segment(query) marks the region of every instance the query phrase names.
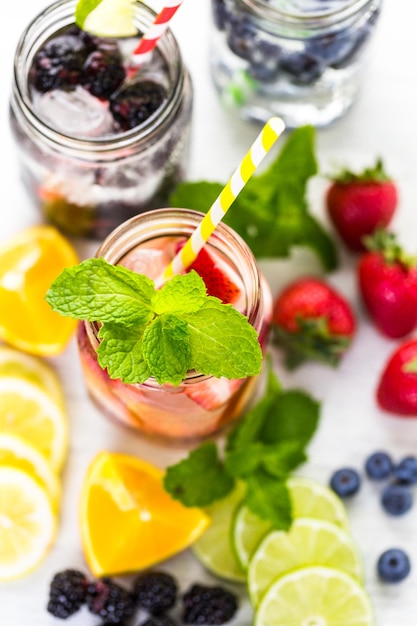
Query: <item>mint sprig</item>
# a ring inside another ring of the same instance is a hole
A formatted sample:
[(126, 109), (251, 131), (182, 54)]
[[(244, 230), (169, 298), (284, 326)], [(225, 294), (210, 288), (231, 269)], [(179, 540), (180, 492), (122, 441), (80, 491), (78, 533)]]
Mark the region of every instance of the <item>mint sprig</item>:
[(85, 260), (78, 265), (64, 270), (51, 285), (45, 297), (52, 309), (63, 315), (75, 319), (101, 323), (97, 353), (100, 366), (108, 371), (109, 377), (120, 379), (126, 383), (143, 383), (152, 375), (158, 383), (180, 384), (191, 369), (206, 375), (236, 379), (258, 374), (261, 368), (262, 356), (256, 331), (244, 316), (230, 305), (208, 295), (204, 282), (194, 270), (166, 282), (159, 291), (151, 279), (121, 266), (113, 266), (101, 258)]
[(292, 522), (291, 504), (286, 482), (290, 473), (306, 460), (306, 448), (318, 425), (320, 406), (310, 395), (301, 390), (294, 389), (283, 391), (270, 365), (265, 395), (228, 434), (223, 453), (215, 443), (204, 443), (191, 452), (189, 456), (178, 463), (167, 468), (163, 484), (167, 491), (186, 506), (207, 506), (213, 502), (226, 496), (235, 486), (238, 481), (246, 485), (244, 503), (258, 516), (271, 522), (273, 528), (287, 530)]
[[(224, 221), (243, 237), (257, 258), (288, 258), (295, 247), (308, 247), (316, 254), (326, 271), (334, 270), (338, 264), (337, 250), (333, 240), (317, 219), (309, 212), (307, 194), (309, 180), (319, 172), (315, 152), (315, 129), (310, 126), (304, 126), (292, 131), (277, 157), (265, 171), (251, 178), (234, 202), (233, 209), (226, 214)], [(223, 189), (224, 184), (220, 182), (197, 181), (180, 183), (170, 198), (170, 206), (193, 208), (205, 213)]]

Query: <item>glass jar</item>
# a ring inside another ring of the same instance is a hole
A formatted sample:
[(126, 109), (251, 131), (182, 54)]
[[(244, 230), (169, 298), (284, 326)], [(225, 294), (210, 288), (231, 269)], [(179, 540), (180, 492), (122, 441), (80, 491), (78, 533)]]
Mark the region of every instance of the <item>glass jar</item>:
[(280, 116), (289, 128), (310, 124), (319, 127), (326, 126), (346, 113), (356, 98), (368, 49), (380, 11), (381, 0), (212, 0), (213, 21), (210, 58), (212, 78), (225, 106), (237, 111), (241, 118), (263, 123), (272, 115)]
[[(220, 379), (190, 371), (183, 383), (175, 387), (169, 384), (159, 385), (152, 377), (143, 384), (126, 384), (111, 378), (98, 364), (96, 354), (99, 326), (95, 323), (83, 322), (79, 324), (78, 341), (81, 362), (88, 391), (92, 399), (103, 412), (116, 420), (141, 432), (173, 442), (199, 439), (216, 433), (243, 413), (256, 392), (259, 376), (236, 380)], [(175, 255), (179, 242), (187, 240), (203, 217), (199, 212), (183, 209), (158, 209), (136, 216), (117, 228), (103, 243), (95, 255), (104, 258), (111, 264), (120, 264), (156, 280)], [(206, 245), (208, 252), (240, 288), (238, 299), (232, 304), (248, 317), (249, 321), (257, 331), (262, 348), (265, 349), (272, 312), (272, 299), (269, 287), (259, 271), (252, 253), (244, 241), (226, 225), (220, 224)]]
[[(75, 0), (60, 0), (39, 14), (29, 25), (21, 37), (15, 53), (13, 84), (10, 107), (10, 120), (24, 183), (30, 195), (43, 212), (46, 219), (69, 234), (102, 239), (118, 225), (135, 214), (166, 205), (169, 196), (178, 182), (184, 178), (188, 161), (193, 97), (193, 92), (189, 74), (183, 62), (178, 44), (171, 31), (167, 30), (154, 51), (151, 60), (132, 77), (128, 72), (132, 52), (140, 37), (115, 40), (95, 38), (74, 26)], [(75, 83), (40, 94), (32, 87), (40, 82), (33, 65), (37, 54), (49, 40), (62, 35), (70, 41), (63, 45), (84, 56), (86, 49), (107, 51), (116, 46), (126, 72), (125, 85), (151, 83), (164, 91), (164, 99), (158, 108), (139, 126), (116, 133), (110, 125), (114, 120), (110, 112), (113, 93), (107, 102), (95, 97), (83, 86), (87, 78), (81, 72), (70, 79)], [(145, 3), (135, 2), (135, 24), (139, 33), (146, 32), (156, 15)]]

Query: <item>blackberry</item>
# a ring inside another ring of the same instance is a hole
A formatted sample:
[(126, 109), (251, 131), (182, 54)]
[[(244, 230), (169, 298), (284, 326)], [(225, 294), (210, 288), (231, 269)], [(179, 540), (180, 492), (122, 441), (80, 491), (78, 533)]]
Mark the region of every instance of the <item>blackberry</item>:
[(135, 609), (135, 603), (132, 594), (122, 587), (115, 583), (109, 577), (104, 577), (92, 583), (88, 586), (86, 600), (88, 609), (92, 613), (101, 617), (108, 624), (122, 624), (133, 616)]
[(176, 622), (166, 615), (161, 615), (159, 616), (152, 616), (138, 626), (178, 626)]
[(184, 607), (183, 621), (188, 624), (196, 624), (219, 625), (229, 621), (234, 615), (238, 607), (237, 599), (233, 593), (218, 586), (212, 587), (196, 584), (195, 583), (183, 597)]
[(68, 569), (56, 574), (51, 581), (49, 593), (49, 599), (47, 607), (47, 611), (56, 617), (63, 619), (67, 618), (79, 610), (81, 606), (86, 600), (87, 589), (89, 582), (83, 573), (77, 570), (72, 569)]
[(135, 579), (133, 592), (137, 605), (144, 609), (155, 615), (163, 613), (175, 605), (178, 587), (175, 580), (170, 574), (155, 571), (147, 573), (141, 574)]
[(74, 30), (70, 34), (60, 35), (49, 40), (41, 50), (35, 56), (29, 75), (30, 81), (37, 90), (44, 93), (53, 89), (60, 88), (67, 89), (78, 84), (82, 66), (87, 55), (88, 51), (84, 45), (83, 41)]
[(83, 86), (93, 95), (98, 98), (105, 100), (109, 99), (112, 93), (118, 89), (124, 80), (126, 75), (121, 56), (118, 51), (113, 52), (102, 50), (94, 50), (87, 58), (83, 66), (80, 81)]
[(144, 80), (128, 84), (122, 88), (110, 98), (110, 109), (113, 116), (123, 130), (129, 130), (145, 122), (161, 105), (166, 97), (166, 92), (162, 85), (156, 83), (148, 80)]

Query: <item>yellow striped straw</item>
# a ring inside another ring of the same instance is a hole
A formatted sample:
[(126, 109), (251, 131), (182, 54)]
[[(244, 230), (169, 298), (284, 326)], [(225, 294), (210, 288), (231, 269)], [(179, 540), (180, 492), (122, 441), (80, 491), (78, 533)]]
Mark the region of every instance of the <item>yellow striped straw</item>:
[(276, 141), (285, 129), (284, 121), (277, 117), (273, 117), (268, 120), (249, 150), (211, 207), (185, 244), (164, 271), (163, 279), (166, 280), (177, 274), (183, 273), (193, 262), (238, 195)]

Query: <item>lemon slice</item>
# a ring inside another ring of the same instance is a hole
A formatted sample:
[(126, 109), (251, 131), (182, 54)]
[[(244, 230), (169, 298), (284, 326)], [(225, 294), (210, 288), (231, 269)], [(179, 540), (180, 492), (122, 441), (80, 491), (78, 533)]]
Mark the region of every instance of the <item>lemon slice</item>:
[(9, 434), (16, 434), (31, 444), (42, 454), (46, 457), (55, 471), (61, 469), (66, 456), (68, 440), (68, 427), (66, 414), (58, 403), (52, 401), (48, 394), (39, 387), (21, 378), (3, 375), (0, 379), (0, 433)]
[(40, 358), (22, 352), (14, 348), (2, 345), (0, 348), (0, 376), (7, 376), (20, 377), (41, 387), (57, 402), (64, 406), (64, 400), (62, 387), (57, 375), (50, 365)]
[(236, 488), (229, 495), (222, 499), (205, 508), (205, 510), (211, 519), (211, 524), (199, 540), (198, 539), (192, 547), (193, 553), (208, 570), (219, 577), (236, 582), (245, 582), (246, 578), (244, 572), (241, 568), (234, 552), (231, 533), (232, 533), (233, 514), (240, 503), (244, 494), (244, 488), (243, 483), (238, 483)]
[[(347, 530), (348, 524), (346, 511), (343, 503), (331, 489), (313, 480), (297, 477), (291, 477), (287, 482), (291, 501), (293, 518), (304, 517), (326, 520)], [(250, 511), (247, 506), (241, 505), (237, 511), (234, 520), (232, 534), (235, 551), (241, 567), (246, 571), (252, 556), (263, 538), (272, 528), (271, 523), (262, 519)]]
[(125, 37), (137, 35), (137, 29), (134, 23), (134, 4), (133, 0), (78, 0), (75, 13), (75, 20), (77, 25), (82, 29), (100, 37)]
[(22, 438), (15, 435), (0, 433), (0, 465), (8, 465), (22, 470), (31, 475), (48, 493), (54, 505), (54, 510), (57, 510), (61, 492), (59, 479), (50, 464), (42, 454), (34, 447)]
[(255, 616), (254, 626), (374, 626), (374, 619), (372, 606), (368, 596), (363, 587), (354, 579), (342, 571), (333, 568), (323, 567), (305, 567), (294, 571), (278, 579), (269, 587), (260, 604)]
[(30, 475), (19, 469), (3, 465), (0, 469), (0, 581), (8, 581), (26, 575), (36, 567), (46, 555), (54, 541), (56, 529), (56, 520), (48, 494)]
[(267, 534), (251, 559), (248, 571), (248, 584), (252, 605), (257, 606), (262, 595), (274, 580), (290, 571), (302, 566), (313, 565), (322, 565), (336, 568), (344, 571), (359, 581), (363, 581), (363, 571), (361, 557), (354, 541), (347, 533), (335, 525), (328, 522), (306, 518), (298, 518), (293, 523), (288, 531), (274, 531)]

